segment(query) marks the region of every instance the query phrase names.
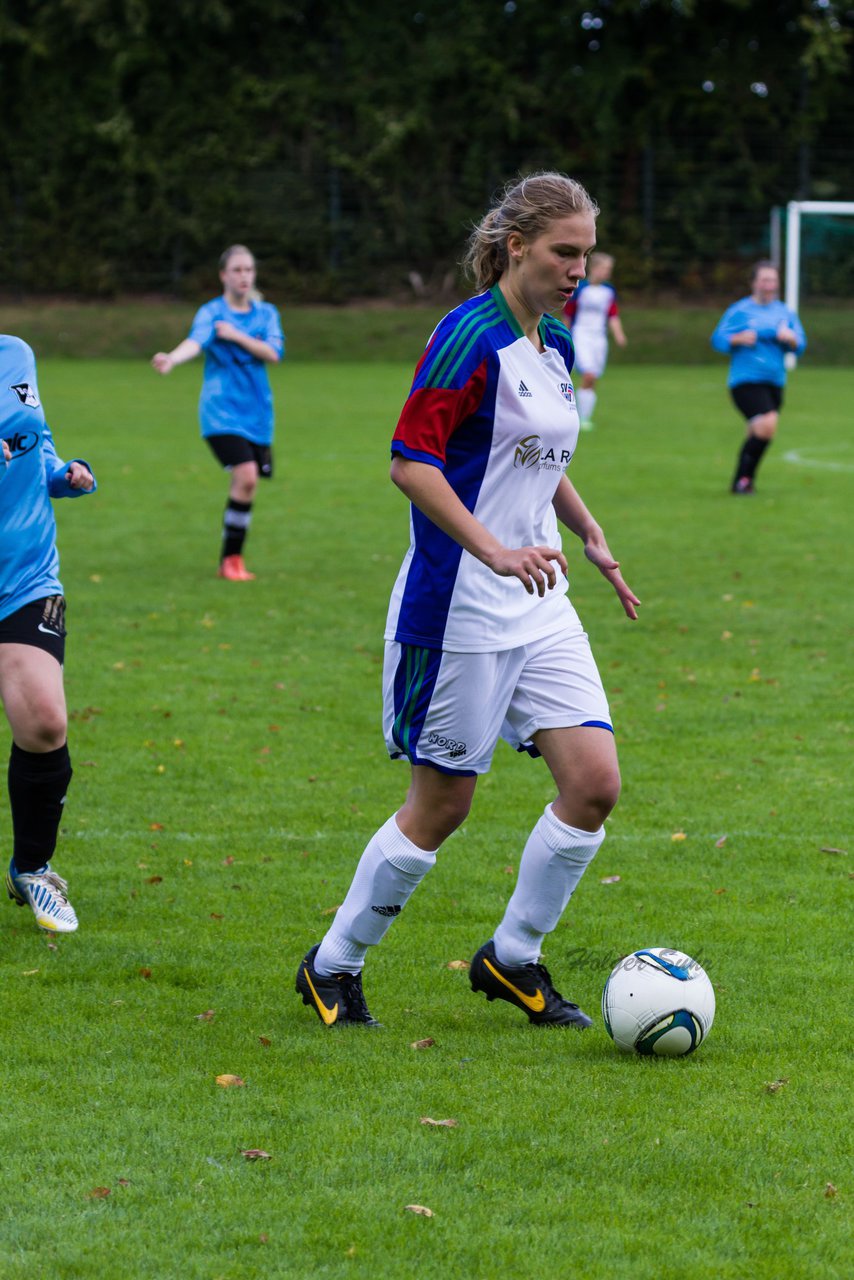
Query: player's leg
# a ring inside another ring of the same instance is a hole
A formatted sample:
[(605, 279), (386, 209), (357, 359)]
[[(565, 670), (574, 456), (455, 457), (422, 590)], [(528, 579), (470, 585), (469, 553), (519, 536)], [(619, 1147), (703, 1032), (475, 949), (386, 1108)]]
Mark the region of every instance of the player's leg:
[(591, 372), (584, 372), (582, 375), (581, 384), (577, 394), (581, 430), (593, 430), (593, 415), (597, 399), (597, 394), (595, 389), (597, 380), (596, 374)]
[[(370, 1021), (358, 983), (369, 947), (379, 943), (436, 860), (439, 846), (467, 818), (479, 773), (487, 771), (504, 712), (488, 696), (501, 656), (482, 654), (450, 654), (391, 643), (387, 645), (384, 672), (384, 727), (388, 751), (393, 758), (407, 758), (411, 766), (410, 786), (403, 806), (373, 835), (363, 853), (346, 896), (322, 942), (307, 954), (297, 973), (297, 990), (327, 1025), (343, 1021)], [(352, 1018), (347, 1011), (354, 1001), (361, 1012)]]
[(208, 436), (208, 444), (223, 467), (229, 471), (229, 491), (223, 517), (220, 557), (219, 576), (231, 581), (245, 581), (254, 579), (254, 574), (248, 573), (243, 560), (243, 548), (251, 523), (253, 506), (260, 473), (253, 443), (238, 435)]
[(740, 449), (730, 491), (739, 495), (753, 494), (756, 473), (764, 455), (776, 434), (782, 400), (782, 389), (766, 384), (744, 384), (732, 389), (733, 400), (746, 418), (747, 430), (745, 439)]
[(540, 817), (529, 836), (520, 863), (516, 886), (493, 939), (479, 951), (472, 966), (472, 986), (493, 998), (504, 998), (525, 1010), (532, 1022), (587, 1027), (591, 1019), (554, 989), (549, 974), (538, 961), (544, 937), (555, 928), (586, 869), (604, 839), (603, 821), (617, 801), (620, 783), (616, 752), (607, 703), (585, 634), (579, 629), (574, 636), (541, 645), (526, 668), (508, 720), (507, 740), (531, 747), (546, 760), (559, 794)]
[(367, 1009), (361, 986), (361, 974), (369, 946), (378, 945), (430, 869), (435, 865), (438, 848), (468, 815), (477, 777), (441, 774), (428, 765), (413, 766), (409, 790), (403, 807), (372, 836), (361, 857), (346, 896), (322, 942), (308, 952), (297, 972), (297, 991), (327, 1025), (350, 1022), (377, 1025)]
[[(13, 736), (8, 769), (8, 787), (13, 828), (13, 852), (6, 878), (8, 895), (20, 905), (30, 904), (40, 927), (56, 932), (71, 932), (77, 928), (77, 918), (67, 899), (67, 885), (50, 868), (72, 771), (67, 744), (67, 716), (60, 660), (55, 653), (28, 643), (0, 643), (0, 693)], [(15, 614), (23, 625), (36, 627), (42, 601)], [(61, 611), (47, 619), (59, 629), (52, 634), (64, 636)], [(46, 626), (46, 644), (51, 644)]]

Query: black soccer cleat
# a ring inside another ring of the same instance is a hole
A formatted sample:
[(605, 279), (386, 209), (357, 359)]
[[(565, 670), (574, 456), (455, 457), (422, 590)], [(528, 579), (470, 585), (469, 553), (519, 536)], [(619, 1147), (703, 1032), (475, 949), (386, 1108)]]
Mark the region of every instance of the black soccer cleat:
[(359, 1024), (370, 1027), (378, 1027), (382, 1025), (369, 1013), (363, 992), (361, 974), (341, 973), (329, 976), (318, 974), (312, 965), (320, 944), (311, 948), (298, 967), (295, 986), (296, 992), (302, 996), (303, 1003), (313, 1008), (325, 1026)]
[(566, 1000), (555, 989), (547, 969), (541, 964), (528, 964), (520, 966), (505, 966), (496, 959), (494, 943), (491, 939), (476, 954), (470, 966), (470, 978), (472, 991), (484, 991), (488, 1000), (501, 999), (510, 1002), (527, 1014), (531, 1022), (538, 1025), (567, 1026), (583, 1029), (592, 1026), (592, 1020), (577, 1005)]
[(731, 488), (731, 492), (736, 495), (747, 496), (753, 495), (755, 492), (754, 482), (752, 477), (744, 476), (736, 478), (733, 482)]

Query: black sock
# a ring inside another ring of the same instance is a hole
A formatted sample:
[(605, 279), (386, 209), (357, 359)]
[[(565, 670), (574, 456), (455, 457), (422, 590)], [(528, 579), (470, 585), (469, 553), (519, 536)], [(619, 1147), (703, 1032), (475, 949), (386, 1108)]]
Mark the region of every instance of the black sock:
[(221, 558), (241, 554), (243, 546), (251, 521), (252, 502), (246, 503), (229, 498), (224, 512), (223, 531)]
[(67, 744), (50, 752), (36, 753), (25, 751), (13, 742), (9, 761), (8, 784), (13, 827), (13, 861), (18, 872), (33, 872), (49, 861), (54, 852), (67, 789), (72, 776), (72, 771)]
[(764, 453), (771, 441), (751, 434), (746, 440), (740, 452), (734, 481), (744, 477), (752, 479), (755, 474)]

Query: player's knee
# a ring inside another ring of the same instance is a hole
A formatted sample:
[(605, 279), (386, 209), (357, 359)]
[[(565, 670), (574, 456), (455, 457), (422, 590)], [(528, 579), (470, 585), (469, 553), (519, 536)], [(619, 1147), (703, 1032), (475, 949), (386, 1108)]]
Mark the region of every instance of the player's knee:
[(608, 765), (599, 768), (586, 779), (583, 799), (592, 816), (598, 818), (599, 826), (608, 817), (618, 802), (621, 788), (621, 778), (617, 765)]
[(67, 736), (67, 719), (63, 708), (52, 703), (46, 702), (34, 706), (26, 724), (23, 728), (16, 731), (15, 738), (23, 749), (39, 753), (56, 750), (65, 744)]
[(768, 440), (772, 439), (775, 435), (778, 423), (778, 415), (775, 411), (757, 417), (751, 421), (751, 427), (752, 433), (761, 439)]

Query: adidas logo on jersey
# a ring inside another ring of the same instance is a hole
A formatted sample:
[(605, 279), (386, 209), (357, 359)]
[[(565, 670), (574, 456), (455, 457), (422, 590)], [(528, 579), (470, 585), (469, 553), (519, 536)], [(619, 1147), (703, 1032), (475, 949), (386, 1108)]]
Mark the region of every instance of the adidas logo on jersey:
[(524, 381), (520, 381), (518, 392), (518, 397), (532, 397), (532, 393), (527, 387)]

